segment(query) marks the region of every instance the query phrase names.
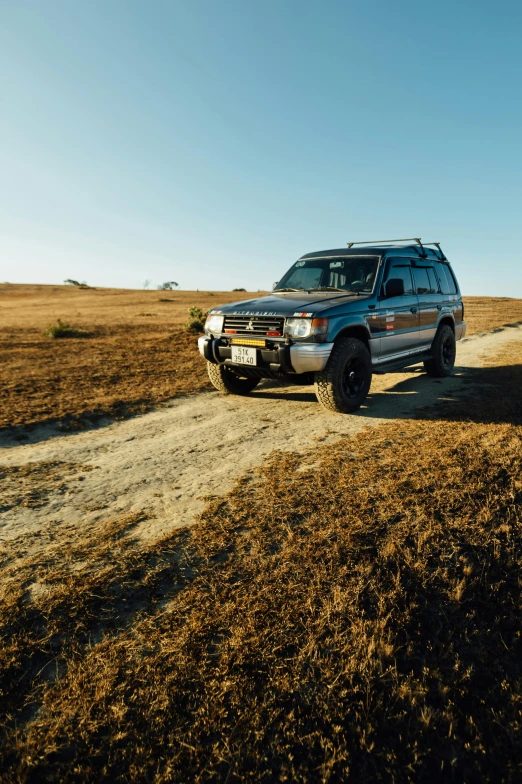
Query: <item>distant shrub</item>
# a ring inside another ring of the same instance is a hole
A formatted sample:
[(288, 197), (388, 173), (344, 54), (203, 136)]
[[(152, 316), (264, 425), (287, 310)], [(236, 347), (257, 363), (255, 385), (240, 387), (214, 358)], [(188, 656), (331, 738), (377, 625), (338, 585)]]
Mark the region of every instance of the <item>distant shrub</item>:
[(81, 282), (77, 281), (73, 279), (65, 279), (63, 284), (70, 285), (82, 288), (91, 288), (85, 281)]
[(202, 333), (204, 330), (204, 321), (203, 323), (198, 319), (189, 319), (184, 326), (185, 331), (197, 333)]
[(246, 292), (246, 289), (244, 288), (235, 288), (231, 291), (244, 292)]
[(168, 281), (157, 286), (157, 290), (166, 290), (170, 291), (174, 288), (178, 287), (178, 283), (174, 281)]
[(185, 331), (191, 332), (195, 332), (199, 333), (204, 331), (204, 325), (206, 317), (202, 309), (198, 307), (191, 307), (188, 309), (189, 315), (189, 319), (184, 326)]
[(44, 331), (44, 336), (55, 339), (58, 338), (70, 338), (89, 337), (90, 333), (84, 330), (75, 329), (60, 319), (58, 319), (56, 325), (49, 325)]

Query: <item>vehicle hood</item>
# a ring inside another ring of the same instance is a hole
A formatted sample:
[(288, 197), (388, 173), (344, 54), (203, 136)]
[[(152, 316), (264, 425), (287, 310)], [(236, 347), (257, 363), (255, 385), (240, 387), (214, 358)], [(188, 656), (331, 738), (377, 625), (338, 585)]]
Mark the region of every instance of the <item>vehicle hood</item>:
[(287, 316), (300, 315), (305, 312), (315, 315), (320, 312), (346, 304), (353, 304), (357, 310), (361, 309), (361, 304), (369, 297), (335, 292), (290, 292), (279, 294), (274, 293), (264, 297), (233, 303), (214, 308), (209, 312), (226, 315), (262, 315)]

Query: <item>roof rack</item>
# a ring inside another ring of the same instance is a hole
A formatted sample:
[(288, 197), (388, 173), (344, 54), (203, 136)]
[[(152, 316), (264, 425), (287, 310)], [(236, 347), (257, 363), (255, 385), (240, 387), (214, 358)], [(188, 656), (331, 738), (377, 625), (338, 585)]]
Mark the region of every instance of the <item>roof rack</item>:
[(440, 254), (440, 260), (448, 261), (445, 255), (440, 246), (440, 242), (428, 242), (430, 243), (425, 242), (424, 245), (431, 245), (436, 246)]
[(440, 260), (447, 260), (440, 246), (440, 242), (421, 242), (421, 238), (403, 238), (401, 239), (356, 242), (348, 242), (346, 247), (350, 248), (356, 244), (363, 245), (368, 245), (385, 244), (399, 242), (411, 242), (413, 241), (419, 245), (421, 249), (420, 255), (425, 258), (427, 255), (424, 246), (427, 245), (431, 245), (436, 246), (440, 254)]

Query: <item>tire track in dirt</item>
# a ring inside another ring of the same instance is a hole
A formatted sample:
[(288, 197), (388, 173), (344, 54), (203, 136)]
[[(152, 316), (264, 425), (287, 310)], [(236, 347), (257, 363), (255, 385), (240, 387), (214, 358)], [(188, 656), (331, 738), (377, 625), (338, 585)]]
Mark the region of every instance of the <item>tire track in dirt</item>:
[(16, 505), (0, 513), (0, 541), (27, 538), (29, 548), (62, 536), (71, 538), (78, 526), (91, 526), (122, 513), (145, 511), (149, 518), (138, 530), (143, 538), (156, 538), (174, 529), (194, 522), (204, 506), (206, 497), (226, 493), (240, 476), (262, 464), (273, 450), (306, 451), (316, 443), (334, 441), (340, 436), (355, 434), (365, 427), (377, 427), (382, 423), (414, 417), (424, 407), (467, 394), (473, 387), (473, 369), (480, 367), (485, 357), (497, 353), (506, 342), (522, 339), (522, 327), (514, 326), (459, 342), (455, 375), (446, 379), (434, 379), (419, 371), (374, 377), (366, 405), (357, 413), (343, 416), (324, 411), (317, 402), (312, 387), (287, 387), (266, 381), (249, 397), (225, 396), (212, 392), (172, 400), (168, 406), (133, 419), (70, 435), (53, 434), (43, 429), (30, 435), (32, 442), (22, 445), (6, 440), (1, 443), (0, 466), (22, 466), (32, 463), (62, 463), (65, 467), (64, 476), (45, 491), (45, 504), (33, 506)]

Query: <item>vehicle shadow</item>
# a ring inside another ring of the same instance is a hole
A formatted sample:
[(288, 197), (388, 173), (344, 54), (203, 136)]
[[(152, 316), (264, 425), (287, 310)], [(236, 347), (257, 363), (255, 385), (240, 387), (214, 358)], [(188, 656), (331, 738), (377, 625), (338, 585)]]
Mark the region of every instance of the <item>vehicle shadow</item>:
[[(401, 379), (389, 386), (389, 376), (374, 376), (370, 392), (363, 406), (349, 416), (360, 418), (392, 420), (413, 418), (430, 419), (441, 416), (455, 420), (488, 423), (495, 422), (518, 423), (522, 416), (522, 364), (484, 368), (457, 367), (450, 377), (438, 380), (415, 368), (404, 378), (405, 371), (400, 371)], [(270, 382), (254, 393), (255, 397), (299, 403), (318, 403), (311, 386), (306, 391)], [(498, 405), (491, 405), (493, 399)]]

